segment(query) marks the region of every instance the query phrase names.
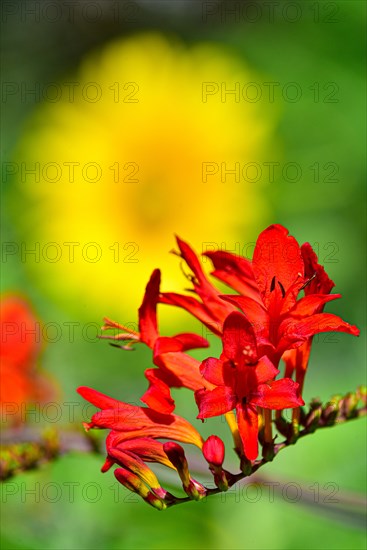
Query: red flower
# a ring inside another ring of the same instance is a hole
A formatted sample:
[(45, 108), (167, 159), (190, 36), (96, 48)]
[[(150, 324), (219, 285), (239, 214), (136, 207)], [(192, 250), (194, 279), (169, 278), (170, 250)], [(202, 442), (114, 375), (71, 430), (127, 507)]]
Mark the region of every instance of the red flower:
[[(320, 277), (322, 268), (317, 263), (310, 266), (310, 245), (306, 245), (304, 249), (307, 262), (306, 267), (301, 249), (295, 239), (288, 235), (288, 230), (280, 225), (272, 225), (261, 233), (257, 241), (252, 262), (252, 267), (261, 298), (261, 303), (247, 297), (228, 296), (224, 298), (237, 305), (252, 322), (259, 342), (268, 346), (268, 354), (276, 366), (285, 351), (299, 346), (317, 333), (331, 331), (342, 331), (355, 335), (359, 335), (359, 330), (335, 315), (321, 312), (324, 304), (341, 296), (322, 293), (313, 294), (311, 290), (320, 291), (320, 285), (311, 282), (313, 278)], [(297, 296), (302, 289), (306, 289), (310, 283), (312, 287), (306, 292), (306, 296), (297, 301)], [(322, 269), (324, 281), (329, 280)], [(333, 287), (328, 284), (328, 291)]]
[(206, 359), (202, 364), (200, 369), (205, 379), (217, 386), (213, 391), (199, 390), (195, 393), (199, 409), (198, 418), (202, 419), (223, 414), (236, 408), (238, 426), (246, 457), (251, 460), (255, 460), (258, 453), (258, 415), (257, 406), (269, 409), (280, 409), (297, 407), (304, 404), (303, 400), (297, 396), (298, 384), (289, 379), (273, 380), (279, 372), (265, 355), (259, 359), (255, 335), (251, 325), (247, 319), (239, 313), (232, 313), (226, 319), (223, 329), (223, 351), (220, 360), (213, 358)]
[[(215, 333), (221, 335), (224, 321), (229, 314), (239, 308), (251, 322), (254, 328), (258, 344), (276, 366), (285, 351), (299, 346), (317, 333), (329, 331), (342, 331), (355, 335), (359, 335), (359, 330), (335, 315), (321, 312), (327, 302), (341, 297), (337, 294), (329, 295), (333, 284), (319, 264), (311, 247), (307, 242), (301, 249), (294, 237), (288, 235), (288, 230), (280, 225), (272, 225), (262, 232), (257, 241), (252, 262), (225, 252), (209, 252), (205, 253), (213, 262), (215, 269), (212, 274), (241, 294), (222, 295), (206, 278), (194, 253), (186, 243), (178, 239), (181, 255), (195, 274), (192, 278), (194, 290), (203, 303), (192, 297), (171, 293), (161, 293), (161, 302), (182, 307), (194, 315)], [(306, 296), (297, 301), (298, 294), (304, 289)], [(224, 307), (222, 301), (231, 307)]]
[(42, 401), (55, 396), (55, 389), (45, 373), (41, 372), (37, 366), (37, 361), (42, 348), (40, 324), (26, 301), (18, 296), (14, 295), (8, 295), (2, 299), (0, 304), (1, 320), (1, 369), (0, 373), (1, 385), (0, 402), (2, 415), (5, 421), (9, 421), (15, 424), (26, 420), (26, 407), (29, 403)]
[[(177, 237), (179, 253), (192, 271), (191, 280), (196, 297), (160, 292), (160, 271), (155, 269), (148, 283), (139, 313), (139, 330), (135, 331), (107, 319), (103, 330), (118, 329), (117, 335), (103, 336), (121, 344), (122, 349), (131, 349), (132, 344), (142, 342), (152, 350), (154, 367), (144, 371), (150, 385), (142, 399), (149, 407), (139, 407), (118, 401), (86, 387), (79, 388), (79, 394), (102, 410), (93, 415), (86, 428), (108, 428), (110, 432), (106, 440), (107, 457), (102, 472), (116, 465), (115, 476), (128, 489), (137, 493), (147, 502), (159, 510), (182, 500), (164, 490), (147, 463), (152, 461), (176, 469), (188, 498), (199, 500), (212, 492), (191, 477), (184, 450), (177, 442), (194, 444), (202, 450), (217, 487), (214, 492), (228, 490), (239, 478), (250, 474), (258, 454), (259, 416), (262, 422), (263, 459), (270, 460), (277, 451), (272, 433), (273, 411), (294, 408), (292, 423), (284, 423), (281, 413), (276, 415), (275, 426), (287, 438), (285, 444), (293, 443), (298, 434), (299, 407), (304, 404), (301, 395), (313, 334), (334, 329), (357, 335), (359, 330), (333, 314), (323, 313), (324, 304), (340, 296), (329, 294), (334, 285), (318, 262), (315, 254), (308, 242), (301, 247), (285, 228), (279, 225), (272, 225), (261, 233), (257, 241), (252, 262), (225, 252), (207, 252), (215, 267), (213, 275), (240, 294), (224, 295), (208, 280), (195, 254), (188, 244)], [(232, 474), (223, 468), (225, 450), (223, 442), (213, 434), (205, 442), (189, 422), (173, 414), (174, 402), (170, 393), (170, 387), (185, 387), (194, 391), (201, 419), (225, 414), (241, 464), (242, 474)], [(158, 302), (185, 308), (222, 339), (223, 350), (219, 358), (209, 357), (201, 363), (186, 353), (191, 349), (208, 347), (208, 342), (197, 334), (183, 333), (168, 337), (160, 335), (157, 319)], [(277, 367), (281, 356), (286, 361), (286, 378), (274, 380), (279, 373)], [(296, 370), (296, 381), (290, 379)], [(301, 290), (305, 295), (298, 299)], [(255, 469), (263, 462), (257, 461)]]

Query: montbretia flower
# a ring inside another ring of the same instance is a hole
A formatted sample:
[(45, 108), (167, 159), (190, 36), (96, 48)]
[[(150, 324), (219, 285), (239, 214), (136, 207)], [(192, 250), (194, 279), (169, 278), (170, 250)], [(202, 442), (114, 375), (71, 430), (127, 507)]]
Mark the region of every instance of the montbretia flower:
[[(364, 393), (349, 394), (340, 407), (334, 403), (323, 409), (319, 401), (312, 403), (310, 413), (303, 410), (302, 390), (313, 336), (319, 332), (334, 330), (359, 335), (358, 329), (335, 315), (323, 312), (324, 305), (341, 295), (329, 294), (334, 286), (308, 243), (300, 246), (282, 225), (272, 225), (259, 235), (252, 261), (221, 251), (207, 253), (214, 265), (214, 276), (231, 287), (235, 293), (223, 294), (205, 274), (195, 253), (187, 243), (178, 237), (179, 256), (186, 262), (192, 273), (188, 276), (196, 296), (160, 291), (161, 275), (157, 268), (153, 271), (138, 313), (138, 331), (106, 318), (103, 331), (116, 330), (115, 334), (102, 336), (125, 350), (140, 342), (151, 348), (153, 365), (144, 372), (150, 386), (140, 399), (148, 406), (144, 407), (127, 404), (85, 387), (78, 390), (83, 397), (101, 409), (84, 427), (110, 429), (106, 442), (107, 456), (102, 472), (116, 465), (115, 476), (125, 487), (141, 496), (143, 500), (159, 510), (183, 501), (163, 488), (148, 463), (155, 462), (176, 470), (186, 495), (182, 500), (199, 500), (209, 495), (226, 490), (270, 460), (284, 447), (320, 427), (332, 425), (343, 414), (346, 420), (356, 415), (358, 401)], [(225, 443), (213, 433), (205, 441), (194, 426), (183, 418), (173, 413), (175, 406), (170, 389), (183, 387), (193, 391), (201, 420), (224, 415), (231, 432), (241, 472), (234, 475), (224, 467)], [(222, 353), (217, 358), (210, 354), (202, 363), (190, 355), (190, 350), (209, 347), (208, 341), (198, 334), (184, 332), (169, 337), (160, 333), (157, 312), (158, 303), (180, 307), (190, 312), (222, 340)], [(184, 450), (180, 443), (195, 445), (201, 450), (216, 487), (208, 488), (192, 477)], [(293, 408), (292, 422), (287, 422), (280, 411)], [(286, 364), (285, 377), (280, 378), (278, 367), (281, 357)], [(287, 439), (278, 443), (273, 435), (273, 426)], [(262, 447), (262, 458), (258, 458), (259, 442)]]
[(274, 410), (297, 407), (304, 404), (303, 400), (297, 395), (298, 384), (288, 378), (273, 380), (280, 373), (266, 356), (259, 357), (256, 342), (255, 334), (251, 325), (245, 317), (239, 313), (232, 313), (226, 319), (223, 329), (223, 351), (219, 360), (215, 358), (208, 358), (202, 364), (200, 369), (205, 379), (217, 386), (212, 391), (198, 390), (195, 394), (199, 409), (198, 418), (203, 419), (224, 414), (235, 408), (237, 415), (237, 422), (246, 457), (250, 460), (255, 460), (258, 454), (258, 407)]
[[(259, 344), (267, 348), (267, 354), (276, 366), (284, 352), (297, 347), (317, 333), (329, 331), (342, 331), (355, 335), (359, 335), (359, 330), (334, 314), (320, 312), (326, 303), (340, 297), (340, 294), (330, 294), (331, 287), (327, 276), (315, 258), (311, 246), (307, 243), (301, 248), (285, 227), (278, 225), (272, 225), (262, 232), (257, 240), (252, 261), (236, 256), (227, 252), (215, 251), (205, 253), (213, 262), (215, 268), (213, 275), (236, 290), (239, 294), (222, 295), (207, 279), (202, 270), (197, 257), (188, 245), (178, 240), (181, 255), (193, 272), (192, 280), (195, 292), (200, 299), (173, 293), (162, 293), (160, 302), (182, 307), (191, 313), (218, 335), (222, 335), (224, 322), (229, 313), (240, 309), (252, 324)], [(300, 290), (305, 290), (305, 296), (297, 301)], [(322, 280), (328, 292), (322, 291)]]

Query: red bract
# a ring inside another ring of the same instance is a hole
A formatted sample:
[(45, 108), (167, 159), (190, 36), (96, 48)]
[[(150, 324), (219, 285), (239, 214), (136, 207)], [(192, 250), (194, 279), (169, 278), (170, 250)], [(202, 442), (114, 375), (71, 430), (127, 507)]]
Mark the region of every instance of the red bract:
[(270, 409), (280, 409), (297, 407), (305, 403), (297, 394), (298, 385), (289, 378), (274, 381), (275, 377), (279, 372), (266, 356), (258, 357), (255, 334), (251, 325), (245, 317), (238, 313), (232, 313), (226, 319), (223, 329), (223, 352), (219, 360), (214, 358), (206, 359), (202, 364), (200, 369), (205, 379), (218, 387), (210, 391), (198, 390), (195, 395), (199, 409), (198, 418), (202, 419), (224, 414), (236, 408), (238, 426), (246, 457), (250, 460), (255, 460), (258, 454), (258, 407)]

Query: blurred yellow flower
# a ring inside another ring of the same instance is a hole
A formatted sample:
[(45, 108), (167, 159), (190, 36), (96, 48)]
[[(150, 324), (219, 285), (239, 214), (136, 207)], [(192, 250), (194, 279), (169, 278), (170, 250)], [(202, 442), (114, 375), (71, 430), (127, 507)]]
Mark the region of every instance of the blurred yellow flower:
[(274, 121), (259, 103), (238, 94), (240, 84), (256, 81), (256, 76), (239, 60), (219, 46), (205, 43), (189, 47), (156, 34), (146, 34), (118, 40), (85, 58), (75, 78), (66, 78), (58, 84), (50, 84), (39, 92), (45, 101), (32, 118), (17, 152), (17, 222), (24, 240), (19, 253), (45, 290), (61, 303), (77, 306), (79, 311), (86, 310), (88, 315), (115, 315), (123, 322), (122, 312), (134, 311), (141, 299), (145, 285), (153, 268), (163, 264), (163, 291), (186, 285), (182, 275), (177, 275), (177, 259), (166, 254), (174, 245), (174, 233), (183, 237), (199, 250), (216, 245), (243, 252), (236, 243), (249, 241), (246, 229), (263, 226), (267, 213), (261, 194), (261, 178), (256, 176)]

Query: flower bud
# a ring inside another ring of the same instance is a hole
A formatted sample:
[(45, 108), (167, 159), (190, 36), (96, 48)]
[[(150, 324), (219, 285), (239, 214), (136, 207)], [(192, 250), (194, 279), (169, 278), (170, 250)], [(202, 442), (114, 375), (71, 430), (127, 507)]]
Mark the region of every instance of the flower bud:
[(360, 400), (366, 405), (367, 403), (367, 387), (363, 385), (362, 385), (358, 387), (357, 391), (357, 395)]
[(228, 482), (225, 471), (221, 468), (224, 460), (225, 453), (225, 449), (223, 441), (218, 437), (212, 434), (205, 442), (202, 449), (205, 458), (209, 464), (210, 469), (214, 476), (214, 480), (217, 487), (222, 491), (228, 491)]
[(204, 443), (202, 450), (203, 454), (205, 458), (209, 464), (217, 467), (221, 467), (223, 463), (225, 454), (225, 449), (223, 441), (218, 437), (212, 434)]
[(323, 407), (319, 406), (318, 407), (311, 409), (307, 416), (306, 415), (305, 425), (307, 432), (311, 433), (315, 431), (319, 425), (319, 421), (321, 417), (322, 413), (322, 408)]
[(163, 445), (164, 451), (169, 459), (173, 465), (177, 470), (182, 481), (184, 486), (188, 486), (190, 482), (190, 477), (187, 460), (186, 459), (184, 450), (181, 446), (176, 443), (172, 442), (168, 442)]
[(344, 398), (341, 402), (341, 411), (343, 415), (346, 419), (353, 418), (354, 415), (355, 417), (355, 413), (358, 403), (359, 399), (357, 395), (355, 393), (349, 392)]
[(164, 451), (175, 468), (176, 468), (182, 482), (184, 490), (189, 497), (195, 500), (201, 500), (206, 494), (206, 490), (204, 486), (190, 477), (190, 474), (187, 461), (185, 456), (184, 449), (176, 443), (172, 442), (168, 442), (163, 445)]
[(322, 418), (324, 421), (326, 425), (330, 426), (334, 424), (336, 420), (339, 413), (340, 407), (341, 395), (337, 395), (332, 397), (330, 401), (327, 403), (322, 412)]
[(119, 468), (115, 470), (114, 474), (117, 480), (129, 490), (141, 496), (143, 500), (158, 510), (162, 510), (167, 507), (165, 503), (159, 498), (154, 495), (149, 489), (140, 479), (140, 478), (131, 472), (123, 468)]

